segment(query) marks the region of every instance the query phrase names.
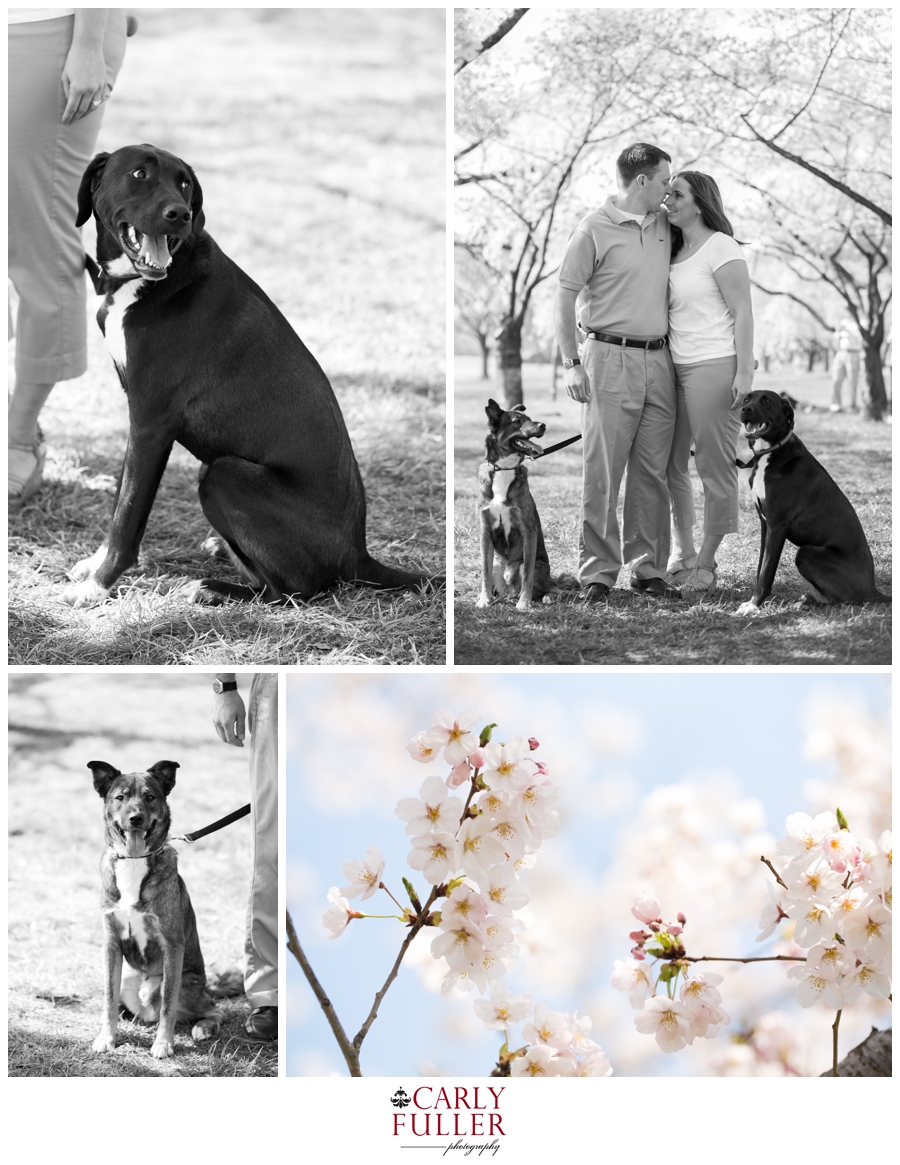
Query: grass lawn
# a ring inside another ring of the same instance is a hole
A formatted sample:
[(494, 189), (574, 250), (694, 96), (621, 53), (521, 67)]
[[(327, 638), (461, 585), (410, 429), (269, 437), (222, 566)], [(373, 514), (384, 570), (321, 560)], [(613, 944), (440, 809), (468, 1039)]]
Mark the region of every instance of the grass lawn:
[[(220, 743), (211, 722), (211, 693), (204, 675), (99, 673), (16, 674), (10, 677), (9, 710), (8, 1074), (14, 1076), (277, 1076), (277, 1048), (250, 1044), (241, 1037), (249, 1005), (244, 995), (219, 1001), (226, 1016), (217, 1037), (194, 1046), (188, 1024), (177, 1025), (175, 1058), (157, 1062), (149, 1053), (156, 1027), (122, 1022), (115, 1054), (92, 1053), (103, 1007), (99, 860), (103, 850), (102, 801), (94, 791), (87, 761), (104, 760), (125, 772), (143, 770), (162, 758), (181, 764), (170, 800), (175, 835), (201, 828), (248, 801), (247, 751)], [(192, 899), (208, 977), (241, 968), (251, 863), (250, 824), (248, 817), (193, 844), (177, 843), (180, 871)], [(246, 696), (248, 676), (240, 686)]]
[[(137, 9), (140, 22), (102, 126), (98, 150), (147, 140), (191, 162), (203, 189), (208, 231), (280, 307), (330, 376), (346, 419), (368, 492), (369, 548), (378, 559), (442, 574), (445, 554), (444, 11), (423, 9)], [(443, 663), (445, 659), (445, 596), (378, 593), (345, 586), (305, 606), (284, 609), (252, 604), (213, 609), (188, 606), (177, 590), (182, 581), (209, 576), (237, 579), (227, 563), (208, 560), (201, 547), (209, 532), (196, 496), (197, 461), (176, 445), (150, 518), (139, 564), (123, 577), (111, 601), (94, 610), (74, 611), (60, 601), (68, 568), (98, 547), (105, 534), (127, 434), (127, 404), (93, 318), (93, 298), (89, 302), (89, 370), (81, 379), (58, 385), (40, 417), (50, 448), (44, 489), (10, 520), (9, 657), (13, 664), (224, 664)], [(93, 250), (93, 226), (85, 228), (85, 248)]]
[[(498, 602), (483, 612), (474, 607), (480, 587), (480, 542), (476, 523), (477, 465), (482, 460), (486, 423), (483, 410), (488, 398), (503, 399), (499, 381), (482, 381), (475, 357), (459, 357), (455, 377), (455, 664), (802, 665), (891, 664), (891, 606), (836, 607), (817, 614), (793, 609), (808, 587), (793, 565), (794, 549), (786, 545), (771, 599), (756, 618), (733, 618), (737, 605), (751, 596), (759, 554), (759, 523), (748, 488), (742, 481), (740, 531), (724, 540), (717, 555), (720, 590), (715, 598), (692, 605), (646, 599), (629, 590), (627, 572), (623, 572), (608, 604), (589, 608), (566, 600), (535, 606), (523, 616), (510, 601)], [(809, 413), (798, 407), (795, 430), (855, 505), (873, 552), (878, 589), (891, 593), (891, 426), (868, 423), (855, 414), (829, 414), (830, 382), (824, 373), (796, 376), (758, 373), (754, 387), (785, 391), (812, 407)], [(529, 471), (553, 571), (577, 571), (582, 469), (581, 445), (577, 444), (533, 464)], [(525, 366), (525, 401), (529, 416), (548, 425), (543, 444), (550, 445), (579, 431), (579, 409), (560, 386), (557, 399), (551, 399), (549, 365)], [(702, 518), (702, 487), (693, 469), (696, 512)]]

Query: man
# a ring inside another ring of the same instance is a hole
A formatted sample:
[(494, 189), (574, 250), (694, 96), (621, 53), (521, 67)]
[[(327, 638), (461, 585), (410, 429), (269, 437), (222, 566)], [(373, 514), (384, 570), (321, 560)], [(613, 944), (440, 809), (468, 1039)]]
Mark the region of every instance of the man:
[(857, 392), (859, 383), (861, 340), (859, 332), (852, 320), (846, 318), (839, 321), (834, 340), (835, 346), (835, 354), (832, 367), (833, 387), (833, 396), (830, 412), (842, 412), (842, 386), (845, 379), (848, 381), (850, 393), (848, 411), (857, 412)]
[[(556, 334), (563, 358), (566, 393), (583, 406), (584, 472), (579, 574), (585, 602), (605, 602), (624, 562), (631, 571), (631, 588), (657, 598), (681, 598), (677, 590), (666, 583), (670, 530), (666, 469), (673, 438), (676, 410), (674, 370), (666, 344), (670, 228), (661, 204), (670, 190), (670, 156), (656, 146), (638, 142), (624, 150), (617, 159), (618, 192), (601, 209), (586, 216), (571, 234), (560, 268), (555, 307)], [(621, 544), (615, 507), (623, 474), (626, 478)], [(578, 357), (578, 324), (586, 334), (582, 362)]]
[[(252, 876), (248, 906), (244, 986), (251, 1010), (244, 1029), (253, 1042), (270, 1043), (278, 1040), (278, 869), (277, 846), (277, 675), (273, 673), (256, 673), (252, 680), (247, 721), (251, 737), (249, 764), (253, 833)], [(233, 673), (217, 673), (214, 682), (213, 722), (219, 738), (230, 745), (243, 747), (245, 731), (245, 708)]]

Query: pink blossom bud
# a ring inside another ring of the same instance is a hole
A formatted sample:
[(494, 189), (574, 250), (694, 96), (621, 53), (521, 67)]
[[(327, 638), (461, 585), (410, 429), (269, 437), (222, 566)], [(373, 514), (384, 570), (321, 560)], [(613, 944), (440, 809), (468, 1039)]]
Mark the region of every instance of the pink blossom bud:
[(548, 771), (546, 765), (542, 762), (533, 762), (536, 766), (538, 774), (544, 776), (548, 775)]
[(680, 911), (677, 915), (677, 919), (679, 923), (683, 927), (686, 923), (686, 919), (685, 915)]
[(635, 946), (631, 951), (632, 957), (640, 961), (644, 961), (646, 957), (645, 953), (641, 947)]
[(540, 746), (539, 741), (534, 737), (529, 737), (528, 742), (530, 750), (534, 751)]
[(656, 921), (652, 921), (648, 923), (648, 925), (651, 931), (655, 933), (660, 930), (660, 926)]
[(650, 935), (643, 931), (633, 931), (629, 933), (629, 937), (636, 943), (641, 944), (649, 939)]
[(471, 770), (467, 761), (462, 761), (453, 768), (447, 778), (446, 783), (449, 788), (457, 788), (471, 779)]
[(672, 936), (679, 936), (682, 932), (682, 926), (669, 925), (667, 929), (668, 929), (668, 933)]
[(845, 873), (847, 869), (847, 862), (843, 860), (835, 860), (831, 862), (831, 869), (838, 873)]
[(485, 757), (483, 748), (479, 747), (474, 752), (469, 755), (469, 763), (475, 768), (482, 768), (485, 763)]

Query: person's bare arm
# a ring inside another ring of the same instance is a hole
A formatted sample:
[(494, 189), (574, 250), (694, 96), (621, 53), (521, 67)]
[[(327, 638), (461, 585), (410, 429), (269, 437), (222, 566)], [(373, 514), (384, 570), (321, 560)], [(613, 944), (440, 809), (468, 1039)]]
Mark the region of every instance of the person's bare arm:
[(61, 119), (64, 124), (68, 124), (92, 112), (98, 106), (94, 103), (104, 101), (111, 90), (108, 84), (103, 46), (107, 20), (111, 10), (76, 8), (74, 18), (73, 40), (62, 71), (61, 80), (66, 101), (66, 105)]
[(747, 264), (741, 260), (734, 260), (724, 264), (713, 273), (728, 308), (734, 319), (735, 344), (737, 356), (737, 369), (732, 388), (733, 394), (732, 408), (737, 407), (745, 395), (751, 391), (756, 363), (753, 354), (753, 341), (754, 335), (750, 284)]
[[(564, 358), (574, 358), (578, 356), (578, 332), (576, 318), (576, 303), (579, 292), (559, 285), (557, 289), (554, 310), (554, 320), (556, 335), (560, 350)], [(583, 366), (579, 364), (564, 371), (564, 382), (567, 393), (572, 399), (585, 404), (590, 398), (590, 387)]]

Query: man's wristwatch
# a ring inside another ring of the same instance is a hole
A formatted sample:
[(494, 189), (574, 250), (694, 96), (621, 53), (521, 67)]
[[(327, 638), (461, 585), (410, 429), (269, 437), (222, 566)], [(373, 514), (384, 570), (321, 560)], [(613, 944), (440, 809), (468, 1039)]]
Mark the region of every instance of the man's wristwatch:
[(225, 692), (233, 691), (237, 690), (238, 684), (233, 681), (228, 681), (224, 682), (218, 679), (215, 679), (212, 686), (215, 694), (221, 694)]
[(562, 361), (564, 369), (568, 370), (577, 365), (581, 365), (581, 360), (577, 357), (573, 358), (563, 358), (563, 361)]

